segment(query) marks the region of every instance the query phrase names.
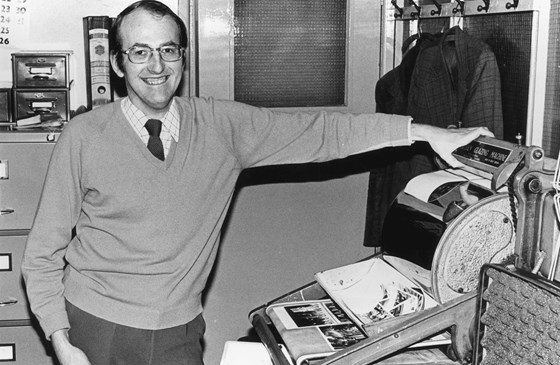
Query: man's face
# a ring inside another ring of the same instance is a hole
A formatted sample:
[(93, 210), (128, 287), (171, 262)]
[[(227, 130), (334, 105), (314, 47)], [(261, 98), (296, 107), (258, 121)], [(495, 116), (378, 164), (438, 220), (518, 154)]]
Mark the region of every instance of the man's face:
[[(123, 68), (119, 69), (116, 59), (116, 55), (111, 55), (111, 62), (114, 70), (119, 77), (124, 77), (128, 95), (133, 104), (150, 117), (161, 117), (168, 109), (171, 101), (180, 83), (183, 70), (183, 60), (168, 62), (162, 60), (157, 50), (146, 63), (138, 64), (130, 62), (127, 55), (123, 54)], [(144, 10), (136, 10), (124, 18), (120, 30), (120, 37), (124, 51), (133, 46), (148, 46), (155, 49), (165, 45), (180, 44), (180, 29), (169, 16), (157, 17)]]

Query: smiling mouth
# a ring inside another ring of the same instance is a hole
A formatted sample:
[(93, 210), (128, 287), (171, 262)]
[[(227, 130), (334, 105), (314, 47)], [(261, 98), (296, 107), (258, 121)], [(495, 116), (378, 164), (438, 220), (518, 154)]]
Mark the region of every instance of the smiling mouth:
[(161, 76), (163, 77), (151, 78), (145, 78), (143, 79), (145, 83), (146, 83), (149, 85), (154, 85), (152, 86), (160, 85), (166, 82), (169, 77), (170, 76)]

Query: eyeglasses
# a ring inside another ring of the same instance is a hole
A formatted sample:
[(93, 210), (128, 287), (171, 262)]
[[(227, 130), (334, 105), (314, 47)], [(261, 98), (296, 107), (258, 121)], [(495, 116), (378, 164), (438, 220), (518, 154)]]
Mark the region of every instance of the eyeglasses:
[(173, 62), (177, 61), (181, 59), (183, 55), (183, 49), (181, 46), (172, 44), (174, 45), (167, 45), (154, 49), (148, 46), (141, 46), (135, 45), (126, 50), (121, 51), (122, 53), (127, 55), (130, 62), (137, 64), (147, 63), (151, 58), (154, 52), (157, 51), (163, 61), (169, 62)]

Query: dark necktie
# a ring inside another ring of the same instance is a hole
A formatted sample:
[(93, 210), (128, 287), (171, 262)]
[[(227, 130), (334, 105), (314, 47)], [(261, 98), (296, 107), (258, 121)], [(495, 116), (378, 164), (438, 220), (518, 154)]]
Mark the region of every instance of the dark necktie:
[(150, 135), (147, 146), (151, 153), (156, 157), (162, 161), (164, 160), (164, 151), (162, 142), (160, 138), (160, 134), (162, 126), (162, 121), (154, 119), (150, 119), (145, 123), (145, 127)]

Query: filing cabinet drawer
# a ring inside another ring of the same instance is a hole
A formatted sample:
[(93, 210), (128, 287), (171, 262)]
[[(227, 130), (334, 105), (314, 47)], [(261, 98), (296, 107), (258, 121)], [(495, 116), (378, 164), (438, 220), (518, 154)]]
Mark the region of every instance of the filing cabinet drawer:
[(69, 89), (14, 89), (14, 121), (37, 116), (41, 116), (47, 120), (57, 119), (59, 118), (65, 121), (70, 121), (70, 112)]
[(60, 53), (31, 53), (24, 52), (12, 54), (13, 76), (14, 88), (69, 88), (70, 86), (68, 67), (70, 54), (68, 52)]
[(28, 307), (28, 303), (24, 288), (23, 281), (21, 274), (21, 263), (27, 237), (26, 235), (16, 236), (4, 236), (0, 235), (0, 327), (1, 321), (12, 320), (24, 320), (32, 317)]
[(55, 143), (0, 143), (0, 230), (11, 230), (30, 229), (34, 218), (44, 181), (49, 160)]
[(54, 352), (50, 344), (44, 338), (41, 331), (31, 326), (18, 326), (14, 327), (0, 327), (0, 364), (37, 365), (53, 365), (57, 363), (53, 358)]

